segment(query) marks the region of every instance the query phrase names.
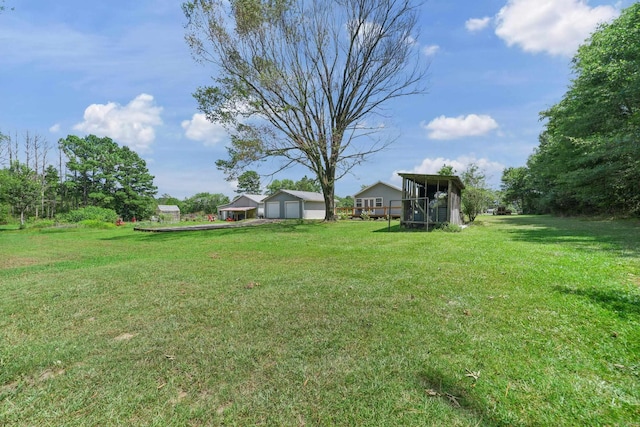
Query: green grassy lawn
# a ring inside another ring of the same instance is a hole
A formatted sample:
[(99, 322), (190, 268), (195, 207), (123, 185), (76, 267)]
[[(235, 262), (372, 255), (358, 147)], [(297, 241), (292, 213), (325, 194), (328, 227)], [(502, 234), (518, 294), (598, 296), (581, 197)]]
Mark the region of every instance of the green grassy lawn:
[(286, 223), (234, 229), (175, 233), (137, 233), (129, 227), (106, 230), (89, 229), (0, 231), (0, 426), (213, 425), (238, 426), (509, 426), (640, 425), (640, 223), (627, 221), (586, 221), (545, 217), (515, 216), (511, 217), (479, 217), (476, 225), (457, 233), (388, 232), (385, 222)]

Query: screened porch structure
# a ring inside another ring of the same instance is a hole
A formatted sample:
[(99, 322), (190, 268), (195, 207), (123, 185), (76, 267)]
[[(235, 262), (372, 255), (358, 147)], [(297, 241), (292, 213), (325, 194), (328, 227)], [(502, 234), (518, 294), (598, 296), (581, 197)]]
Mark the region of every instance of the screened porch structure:
[(407, 228), (429, 228), (438, 226), (446, 223), (460, 225), (464, 224), (461, 212), (461, 193), (464, 185), (458, 176), (431, 175), (408, 173), (398, 173), (402, 178), (402, 202), (401, 225)]

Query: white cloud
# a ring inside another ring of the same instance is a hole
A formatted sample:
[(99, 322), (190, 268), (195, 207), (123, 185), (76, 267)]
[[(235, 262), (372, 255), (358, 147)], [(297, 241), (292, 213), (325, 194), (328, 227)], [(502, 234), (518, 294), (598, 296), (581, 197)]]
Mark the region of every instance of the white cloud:
[(120, 143), (126, 144), (131, 148), (141, 153), (148, 152), (155, 139), (155, 126), (162, 125), (161, 115), (162, 107), (155, 106), (153, 96), (146, 94), (140, 94), (125, 106), (112, 102), (105, 104), (93, 104), (85, 109), (83, 122), (75, 125), (72, 129), (92, 134), (109, 137)]
[(433, 120), (427, 124), (423, 122), (421, 126), (430, 132), (428, 134), (429, 139), (445, 140), (456, 139), (471, 136), (478, 136), (486, 134), (491, 131), (498, 128), (498, 123), (491, 117), (487, 115), (481, 115), (471, 114), (466, 116), (450, 117), (441, 116)]
[(474, 18), (470, 19), (465, 22), (465, 27), (468, 31), (473, 32), (481, 31), (482, 30), (486, 28), (489, 24), (492, 18), (488, 17), (483, 17), (485, 18)]
[(353, 20), (347, 23), (347, 29), (350, 35), (355, 33), (357, 36), (356, 40), (360, 45), (367, 46), (371, 44), (380, 37), (384, 29), (381, 25), (372, 21), (361, 21)]
[(54, 133), (54, 134), (59, 132), (61, 128), (60, 124), (57, 123), (55, 124), (49, 128), (49, 132)]
[(235, 188), (234, 184), (226, 180), (222, 173), (213, 167), (207, 168), (190, 168), (189, 170), (173, 169), (165, 167), (152, 168), (151, 172), (155, 176), (154, 182), (158, 189), (158, 194), (169, 194), (174, 197), (181, 199), (203, 192), (228, 194), (234, 194)]
[(394, 171), (391, 180), (395, 183), (400, 183), (401, 180), (396, 173), (401, 172), (423, 174), (436, 174), (445, 164), (453, 167), (455, 175), (459, 176), (472, 164), (476, 164), (481, 172), (485, 174), (489, 185), (494, 187), (498, 186), (502, 175), (502, 171), (507, 167), (499, 162), (489, 160), (486, 158), (477, 158), (473, 155), (465, 155), (452, 159), (442, 157), (432, 158), (424, 158), (421, 163), (415, 166), (410, 170)]
[(180, 124), (185, 131), (185, 136), (189, 139), (202, 142), (206, 146), (213, 146), (227, 139), (228, 135), (226, 131), (222, 125), (208, 121), (206, 118), (205, 114), (198, 113), (193, 115), (191, 120), (185, 120)]
[(566, 56), (572, 56), (576, 51), (579, 45), (583, 43), (596, 28), (599, 23), (609, 21), (619, 14), (618, 10), (611, 6), (604, 6), (590, 7), (585, 0), (509, 0), (496, 16), (497, 27), (496, 34), (506, 42), (508, 46), (518, 46), (525, 51), (534, 53), (545, 52), (551, 55)]
[(427, 45), (422, 48), (422, 51), (425, 56), (429, 57), (433, 56), (439, 51), (440, 47), (441, 46), (435, 45)]

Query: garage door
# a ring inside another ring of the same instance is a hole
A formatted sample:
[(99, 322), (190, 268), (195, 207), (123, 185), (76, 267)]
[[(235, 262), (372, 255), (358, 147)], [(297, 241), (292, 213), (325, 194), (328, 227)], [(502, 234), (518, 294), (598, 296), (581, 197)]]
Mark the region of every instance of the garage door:
[(299, 202), (295, 201), (286, 201), (285, 204), (285, 218), (300, 218), (300, 211), (299, 206), (300, 206)]
[(266, 218), (280, 218), (280, 203), (278, 202), (267, 202), (266, 205)]

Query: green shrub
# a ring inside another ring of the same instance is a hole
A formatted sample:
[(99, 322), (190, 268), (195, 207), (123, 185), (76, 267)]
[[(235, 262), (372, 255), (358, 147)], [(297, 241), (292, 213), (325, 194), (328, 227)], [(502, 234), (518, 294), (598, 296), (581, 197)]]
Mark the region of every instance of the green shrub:
[(70, 212), (61, 216), (61, 219), (68, 222), (77, 223), (87, 220), (93, 220), (101, 222), (115, 223), (118, 218), (118, 214), (114, 211), (115, 210), (92, 206), (79, 209)]
[(449, 232), (461, 232), (463, 228), (460, 226), (455, 224), (445, 223), (444, 224), (434, 229), (434, 231)]
[(10, 209), (9, 205), (0, 203), (0, 224), (5, 225), (3, 224), (8, 224), (12, 219), (10, 213)]
[(336, 215), (339, 220), (345, 220), (349, 219), (351, 215), (349, 213), (345, 212), (338, 212)]
[(106, 222), (98, 220), (89, 219), (87, 220), (83, 220), (78, 223), (78, 225), (84, 228), (103, 229), (109, 229), (114, 228), (117, 226), (112, 222)]
[(53, 227), (56, 225), (56, 221), (52, 219), (40, 219), (30, 223), (28, 227), (31, 228), (36, 229), (40, 229)]

